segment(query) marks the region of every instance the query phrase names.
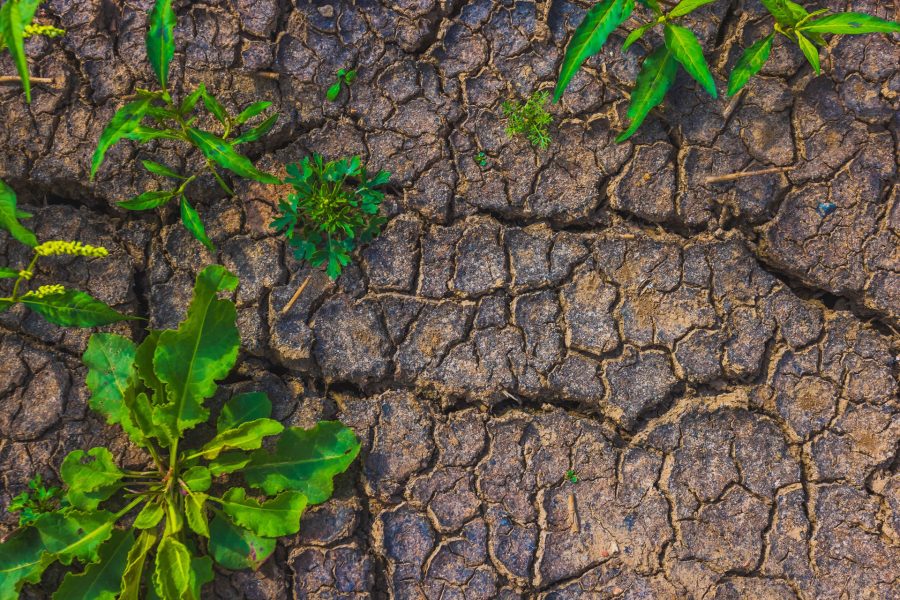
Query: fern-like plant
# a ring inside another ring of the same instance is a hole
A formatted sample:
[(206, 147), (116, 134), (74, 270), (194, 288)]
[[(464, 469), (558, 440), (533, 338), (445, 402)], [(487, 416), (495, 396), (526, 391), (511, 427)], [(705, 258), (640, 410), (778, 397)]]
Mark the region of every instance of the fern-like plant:
[(543, 91), (536, 91), (528, 98), (524, 104), (514, 101), (504, 101), (501, 108), (507, 121), (506, 132), (511, 137), (519, 135), (525, 136), (531, 144), (545, 150), (550, 144), (549, 126), (552, 122), (552, 116), (546, 111), (545, 106), (549, 101), (550, 97), (549, 92)]

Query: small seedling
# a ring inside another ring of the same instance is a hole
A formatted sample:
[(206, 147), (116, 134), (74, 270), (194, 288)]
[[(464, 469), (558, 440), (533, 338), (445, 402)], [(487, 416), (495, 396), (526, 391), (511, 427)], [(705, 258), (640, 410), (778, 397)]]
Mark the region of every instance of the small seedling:
[[(63, 461), (59, 471), (65, 486), (65, 500), (54, 510), (39, 514), (0, 546), (0, 599), (15, 599), (26, 583), (38, 583), (45, 569), (57, 561), (68, 567), (76, 560), (84, 570), (66, 574), (53, 597), (74, 600), (105, 598), (137, 600), (146, 588), (146, 597), (167, 600), (196, 600), (213, 596), (201, 588), (213, 579), (213, 561), (225, 569), (257, 569), (274, 551), (279, 537), (297, 534), (305, 507), (326, 501), (333, 493), (333, 478), (347, 469), (361, 448), (353, 432), (337, 421), (321, 421), (312, 429), (288, 428), (270, 418), (272, 405), (264, 393), (235, 394), (225, 403), (213, 424), (206, 401), (216, 393), (218, 382), (227, 377), (237, 359), (240, 344), (234, 303), (218, 295), (235, 291), (238, 278), (217, 264), (199, 273), (186, 318), (176, 330), (152, 330), (140, 344), (114, 334), (93, 334), (84, 355), (91, 408), (105, 416), (108, 423), (120, 425), (132, 443), (146, 451), (146, 466), (140, 470), (120, 469), (107, 447), (72, 451)], [(202, 445), (186, 432), (205, 422), (216, 432)], [(276, 442), (263, 449), (263, 440)]]
[(824, 218), (836, 211), (837, 207), (834, 203), (828, 202), (822, 202), (817, 205), (817, 211), (822, 218)]
[(16, 304), (22, 304), (51, 323), (62, 326), (89, 327), (104, 325), (132, 318), (121, 314), (85, 292), (67, 288), (59, 284), (42, 285), (35, 289), (26, 291), (24, 287), (34, 278), (39, 259), (60, 255), (79, 256), (90, 258), (105, 258), (109, 252), (104, 248), (87, 245), (77, 241), (62, 241), (56, 240), (39, 243), (34, 233), (21, 223), (20, 219), (30, 218), (32, 215), (17, 208), (17, 198), (15, 192), (0, 180), (0, 228), (9, 232), (14, 239), (32, 249), (33, 254), (28, 266), (21, 270), (7, 267), (0, 267), (0, 279), (14, 279), (10, 296), (0, 297), (0, 314)]
[(475, 157), (475, 161), (479, 166), (484, 167), (487, 165), (488, 161), (487, 155), (483, 151), (478, 153)]
[(360, 156), (327, 162), (318, 153), (287, 167), (288, 177), (285, 181), (293, 186), (295, 191), (278, 204), (283, 214), (272, 223), (274, 230), (284, 233), (298, 260), (306, 261), (313, 267), (325, 265), (328, 276), (335, 280), (347, 264), (353, 251), (375, 237), (386, 220), (377, 214), (384, 195), (378, 188), (388, 183), (390, 172), (380, 171), (372, 177), (362, 166)]
[(570, 483), (577, 483), (579, 479), (577, 473), (573, 470), (571, 469), (566, 471), (566, 479), (568, 479)]
[[(137, 90), (138, 98), (118, 110), (102, 133), (92, 160), (90, 176), (93, 180), (108, 150), (121, 139), (130, 139), (144, 143), (159, 139), (169, 139), (184, 142), (200, 151), (206, 160), (205, 170), (212, 174), (219, 186), (230, 196), (234, 193), (218, 169), (226, 170), (238, 176), (270, 184), (282, 183), (276, 176), (258, 170), (248, 158), (234, 149), (238, 145), (255, 141), (270, 131), (278, 119), (278, 114), (273, 114), (236, 136), (237, 130), (272, 106), (272, 102), (254, 102), (235, 117), (202, 85), (177, 104), (168, 90), (168, 72), (174, 53), (174, 30), (176, 19), (171, 0), (157, 0), (150, 14), (150, 23), (146, 39), (147, 52), (151, 66), (161, 85), (161, 91)], [(187, 198), (187, 187), (203, 173), (182, 174), (163, 164), (145, 160), (141, 163), (150, 173), (177, 181), (171, 189), (145, 192), (132, 199), (117, 203), (124, 209), (137, 211), (155, 209), (178, 197), (182, 223), (194, 237), (210, 250), (214, 249), (199, 215)], [(222, 128), (221, 135), (196, 128), (194, 110), (200, 100)], [(156, 127), (143, 126), (144, 119), (151, 119)]]
[(11, 513), (19, 515), (19, 527), (25, 527), (34, 523), (40, 515), (58, 510), (65, 501), (62, 496), (62, 490), (58, 487), (44, 487), (40, 474), (36, 474), (28, 483), (28, 488), (32, 491), (25, 491), (14, 497), (7, 509)]
[(10, 53), (18, 72), (18, 79), (21, 83), (27, 102), (31, 103), (31, 80), (24, 48), (24, 40), (33, 36), (41, 36), (53, 38), (63, 35), (66, 31), (49, 25), (33, 24), (33, 20), (38, 7), (43, 0), (6, 0), (0, 8), (0, 50), (5, 49)]
[(505, 101), (502, 105), (502, 111), (507, 120), (506, 132), (511, 137), (518, 135), (525, 135), (531, 144), (545, 150), (550, 142), (549, 127), (553, 120), (551, 115), (546, 111), (545, 106), (548, 102), (550, 97), (549, 92), (534, 92), (524, 104), (514, 101)]
[[(623, 52), (656, 26), (662, 27), (664, 43), (653, 49), (644, 59), (631, 96), (627, 115), (630, 120), (629, 128), (617, 137), (617, 142), (625, 141), (636, 132), (652, 109), (661, 104), (674, 81), (679, 65), (713, 97), (717, 97), (716, 86), (699, 42), (693, 32), (679, 23), (683, 17), (714, 0), (682, 0), (675, 5), (657, 0), (637, 0), (652, 11), (653, 17), (629, 33), (622, 46)], [(818, 75), (820, 71), (818, 46), (826, 44), (822, 34), (857, 34), (900, 31), (900, 24), (861, 13), (839, 13), (822, 16), (829, 11), (825, 9), (810, 13), (792, 0), (760, 0), (776, 21), (772, 33), (747, 48), (735, 66), (729, 78), (728, 95), (736, 94), (753, 75), (757, 74), (768, 59), (776, 32), (795, 43), (796, 42)], [(567, 46), (554, 95), (554, 102), (559, 101), (571, 79), (586, 59), (600, 52), (610, 34), (629, 19), (635, 6), (635, 0), (602, 0), (589, 10)], [(667, 12), (662, 11), (661, 4), (673, 7)]]
[(349, 70), (341, 68), (336, 74), (336, 81), (331, 85), (327, 91), (326, 96), (327, 99), (332, 102), (336, 101), (341, 91), (342, 87), (346, 86), (349, 90), (350, 85), (354, 82), (358, 74), (354, 68)]

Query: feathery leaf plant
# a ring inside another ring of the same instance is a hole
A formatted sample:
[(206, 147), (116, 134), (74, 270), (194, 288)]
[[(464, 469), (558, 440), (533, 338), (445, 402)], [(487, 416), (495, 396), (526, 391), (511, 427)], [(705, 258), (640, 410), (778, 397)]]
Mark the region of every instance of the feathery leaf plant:
[(550, 96), (548, 91), (536, 91), (528, 98), (524, 104), (514, 101), (506, 101), (500, 106), (507, 121), (506, 132), (510, 137), (521, 135), (526, 137), (532, 145), (544, 150), (548, 147), (550, 142), (549, 127), (553, 120), (551, 115), (546, 111), (545, 106), (549, 101)]

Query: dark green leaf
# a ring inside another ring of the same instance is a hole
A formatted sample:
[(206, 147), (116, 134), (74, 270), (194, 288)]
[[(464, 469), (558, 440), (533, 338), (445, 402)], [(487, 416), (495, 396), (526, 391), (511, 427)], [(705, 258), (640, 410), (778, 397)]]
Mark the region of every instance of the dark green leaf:
[(157, 139), (162, 139), (181, 140), (177, 133), (169, 129), (156, 129), (142, 125), (138, 125), (134, 130), (123, 136), (128, 139), (144, 143)]
[(143, 160), (142, 164), (149, 172), (166, 177), (183, 180), (187, 178), (166, 166), (149, 160)]
[(22, 9), (19, 2), (15, 0), (7, 0), (0, 8), (0, 35), (5, 42), (14, 62), (19, 75), (26, 98), (26, 102), (31, 103), (31, 90), (27, 59), (24, 47), (24, 30), (26, 23), (23, 18)]
[(802, 52), (814, 69), (817, 75), (820, 74), (819, 52), (815, 45), (811, 42), (799, 32), (795, 32), (796, 38), (799, 46)]
[(664, 30), (665, 42), (668, 49), (694, 79), (700, 83), (713, 98), (717, 97), (715, 82), (711, 74), (699, 42), (693, 33), (688, 29), (679, 25), (667, 23)]
[(103, 131), (92, 159), (90, 178), (93, 179), (103, 160), (106, 152), (118, 141), (136, 132), (152, 101), (151, 97), (144, 97), (123, 106), (113, 117)]
[(118, 600), (139, 600), (139, 595), (144, 565), (147, 555), (156, 542), (156, 536), (149, 531), (143, 531), (138, 537), (136, 542), (132, 547), (128, 555), (124, 572), (121, 581), (121, 593)]
[(668, 18), (677, 18), (686, 15), (704, 5), (712, 2), (716, 0), (681, 0), (668, 14)]
[(154, 7), (151, 12), (149, 18), (150, 23), (146, 39), (146, 44), (148, 59), (163, 89), (167, 88), (169, 68), (174, 55), (175, 46), (174, 41), (174, 30), (176, 23), (176, 16), (172, 6), (172, 0), (156, 0)]
[(182, 116), (185, 117), (193, 110), (199, 100), (206, 92), (205, 84), (201, 83), (192, 93), (185, 97), (180, 106), (179, 111)]
[(52, 596), (54, 600), (115, 600), (120, 590), (122, 577), (126, 568), (129, 553), (134, 544), (134, 537), (130, 530), (114, 530), (109, 540), (102, 545), (99, 550), (99, 561), (87, 565), (83, 572), (79, 574), (68, 573), (57, 590)]
[(185, 196), (182, 196), (180, 204), (181, 216), (182, 222), (186, 229), (199, 241), (211, 251), (215, 251), (215, 246), (208, 237), (201, 219), (198, 213), (190, 204)]
[(129, 407), (134, 391), (133, 387), (136, 381), (135, 360), (137, 349), (131, 341), (119, 335), (103, 333), (99, 333), (91, 336), (82, 359), (88, 370), (86, 384), (92, 393), (89, 403), (90, 407), (105, 416), (107, 423), (121, 425), (134, 443), (144, 445), (144, 435), (134, 422)]
[(243, 110), (236, 119), (236, 124), (243, 124), (255, 116), (261, 113), (272, 106), (272, 102), (264, 101), (260, 101), (252, 104)]
[(14, 600), (19, 598), (19, 592), (26, 583), (38, 583), (44, 570), (56, 560), (46, 550), (36, 529), (30, 527), (19, 531), (0, 545), (0, 597), (4, 600)]
[(233, 140), (233, 145), (255, 141), (270, 131), (277, 121), (280, 116), (276, 113), (268, 117), (256, 126), (248, 130)]
[(661, 17), (662, 13), (661, 8), (657, 0), (638, 0), (638, 2), (647, 7), (651, 8), (656, 15)]
[(802, 25), (799, 29), (804, 33), (837, 34), (895, 33), (900, 31), (900, 23), (883, 19), (862, 13), (848, 12), (829, 15)]
[(165, 204), (175, 197), (175, 191), (165, 190), (158, 190), (154, 191), (147, 191), (129, 200), (118, 202), (117, 205), (122, 209), (137, 211), (154, 209)]
[(68, 289), (63, 292), (43, 295), (42, 299), (36, 296), (23, 296), (20, 302), (39, 314), (50, 323), (66, 327), (92, 327), (105, 325), (124, 320), (131, 320), (136, 318), (121, 314), (102, 302), (81, 291)]
[(262, 392), (251, 392), (247, 393), (234, 395), (223, 407), (217, 421), (217, 429), (219, 433), (236, 427), (244, 423), (258, 419), (270, 417), (272, 406), (266, 394)]
[(743, 54), (736, 64), (729, 78), (727, 95), (733, 95), (743, 88), (749, 79), (754, 75), (759, 72), (769, 57), (771, 50), (775, 34), (771, 33), (766, 37), (758, 41), (745, 50)]
[(677, 70), (677, 62), (674, 57), (665, 46), (660, 46), (645, 58), (637, 78), (636, 86), (632, 93), (628, 113), (631, 123), (628, 129), (617, 137), (616, 141), (620, 143), (628, 139), (641, 125), (649, 112), (663, 101), (666, 93), (673, 83)]
[(17, 240), (22, 243), (31, 247), (36, 247), (38, 243), (34, 233), (22, 225), (19, 221), (21, 212), (17, 208), (17, 197), (14, 191), (4, 182), (0, 179), (0, 228), (7, 230)]
[(242, 488), (231, 488), (222, 498), (223, 509), (230, 516), (234, 523), (251, 531), (257, 535), (265, 537), (278, 537), (295, 534), (299, 531), (300, 520), (307, 503), (306, 497), (302, 493), (294, 491), (285, 491), (274, 498), (261, 503), (253, 497), (246, 497), (246, 491)]
[(220, 138), (207, 132), (190, 128), (187, 133), (193, 142), (207, 158), (224, 168), (230, 170), (240, 176), (269, 184), (280, 184), (280, 180), (273, 176), (260, 171), (254, 167), (250, 160), (235, 151), (232, 146)]
[(226, 568), (236, 570), (248, 568), (255, 570), (273, 553), (277, 540), (258, 536), (247, 530), (232, 523), (227, 517), (217, 514), (210, 523), (210, 529), (209, 550), (216, 562)]

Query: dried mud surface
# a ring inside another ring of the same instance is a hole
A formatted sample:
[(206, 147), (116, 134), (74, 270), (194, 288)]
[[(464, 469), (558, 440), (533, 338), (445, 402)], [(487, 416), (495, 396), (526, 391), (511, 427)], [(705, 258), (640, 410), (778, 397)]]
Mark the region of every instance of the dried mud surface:
[[(159, 184), (134, 164), (149, 156), (181, 167), (197, 159), (176, 146), (121, 144), (111, 151), (95, 185), (88, 183), (88, 164), (101, 128), (134, 87), (152, 87), (143, 39), (150, 0), (49, 0), (44, 14), (69, 31), (61, 40), (28, 42), (34, 73), (59, 80), (25, 108), (17, 88), (0, 89), (0, 174), (34, 213), (39, 238), (80, 239), (112, 250), (104, 262), (58, 261), (52, 273), (157, 327), (175, 325), (184, 314), (195, 273), (218, 260), (239, 275), (238, 308), (244, 351), (239, 367), (215, 401), (250, 388), (268, 390), (282, 422), (307, 426), (320, 418), (341, 418), (363, 439), (361, 459), (338, 482), (335, 499), (306, 513), (299, 536), (285, 540), (258, 573), (218, 573), (210, 597), (266, 599), (759, 598), (900, 598), (900, 366), (900, 196), (897, 181), (900, 129), (900, 45), (896, 36), (862, 36), (829, 44), (822, 77), (814, 78), (799, 52), (779, 44), (762, 74), (737, 101), (705, 98), (682, 72), (666, 104), (629, 143), (614, 145), (641, 52), (620, 53), (615, 42), (576, 76), (556, 115), (552, 146), (542, 153), (504, 135), (499, 103), (552, 85), (565, 41), (587, 8), (581, 2), (212, 0), (179, 3), (175, 88), (205, 83), (231, 108), (270, 99), (283, 115), (272, 135), (247, 151), (270, 170), (317, 150), (331, 157), (358, 152), (370, 166), (393, 172), (385, 232), (335, 284), (316, 271), (302, 298), (286, 315), (280, 310), (307, 274), (268, 229), (281, 190), (241, 181), (232, 200), (201, 184), (194, 196), (219, 252), (208, 254), (178, 225), (176, 213), (123, 214), (114, 203)], [(4, 506), (36, 472), (54, 481), (61, 458), (72, 449), (107, 444), (127, 464), (141, 464), (140, 454), (88, 409), (80, 358), (90, 332), (61, 330), (15, 309), (0, 317), (0, 501)], [(757, 2), (735, 0), (700, 9), (696, 22), (720, 83), (740, 51), (769, 24)], [(360, 73), (350, 92), (333, 105), (322, 98), (336, 69), (353, 65)], [(704, 184), (707, 176), (780, 165), (794, 170), (721, 184)], [(822, 2), (897, 19), (900, 9), (881, 1)], [(45, 598), (59, 572), (53, 571), (25, 597)], [(0, 255), (17, 265), (24, 257), (4, 236)], [(838, 206), (827, 218), (815, 210), (824, 201)], [(13, 516), (0, 511), (0, 532), (12, 526)], [(483, 169), (473, 159), (483, 149), (490, 159)], [(123, 325), (113, 329), (140, 335), (139, 326)], [(0, 72), (14, 72), (4, 55)]]

